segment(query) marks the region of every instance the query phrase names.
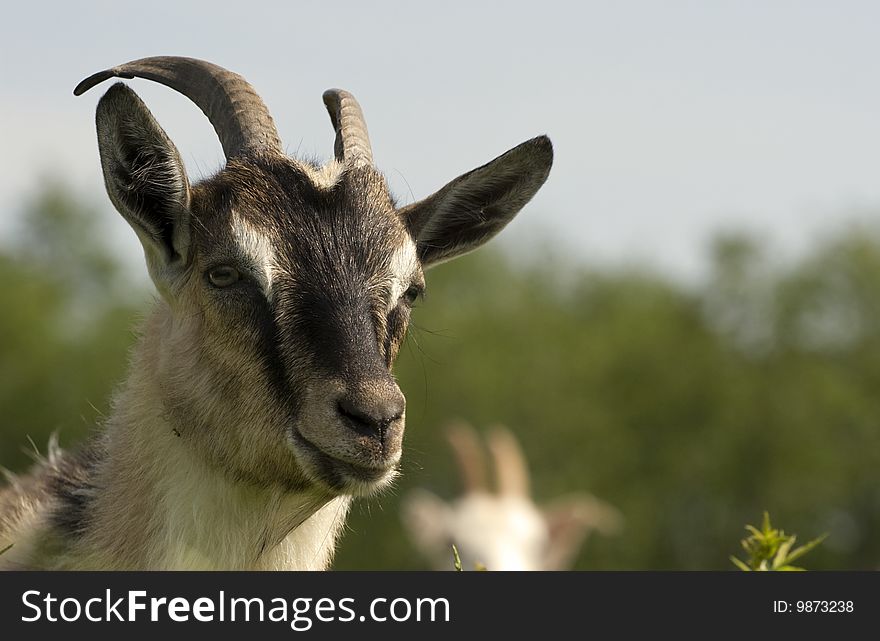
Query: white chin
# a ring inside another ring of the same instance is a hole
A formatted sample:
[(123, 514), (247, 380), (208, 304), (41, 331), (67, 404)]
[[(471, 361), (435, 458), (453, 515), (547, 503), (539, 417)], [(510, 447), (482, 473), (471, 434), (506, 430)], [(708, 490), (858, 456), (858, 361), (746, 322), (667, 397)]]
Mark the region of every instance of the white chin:
[(358, 478), (348, 477), (345, 484), (345, 493), (358, 497), (367, 497), (372, 496), (384, 490), (393, 484), (394, 480), (398, 477), (399, 473), (394, 467), (386, 471), (381, 477), (375, 480), (363, 480)]
[(317, 484), (326, 487), (335, 493), (356, 496), (368, 496), (378, 493), (390, 485), (398, 477), (397, 461), (391, 462), (385, 467), (368, 467), (341, 460), (324, 452), (298, 434), (294, 434), (293, 449), (300, 466), (307, 475)]

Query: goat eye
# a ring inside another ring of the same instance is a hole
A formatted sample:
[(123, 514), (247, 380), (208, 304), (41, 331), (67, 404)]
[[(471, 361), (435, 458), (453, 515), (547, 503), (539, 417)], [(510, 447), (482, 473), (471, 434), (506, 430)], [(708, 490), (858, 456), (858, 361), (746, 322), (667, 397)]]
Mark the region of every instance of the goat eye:
[(212, 285), (216, 287), (226, 287), (232, 285), (240, 279), (240, 273), (234, 268), (230, 266), (220, 266), (211, 269), (208, 273), (208, 278)]
[(423, 291), (418, 285), (412, 285), (403, 293), (403, 298), (407, 305), (413, 305), (416, 299), (421, 295), (422, 295)]

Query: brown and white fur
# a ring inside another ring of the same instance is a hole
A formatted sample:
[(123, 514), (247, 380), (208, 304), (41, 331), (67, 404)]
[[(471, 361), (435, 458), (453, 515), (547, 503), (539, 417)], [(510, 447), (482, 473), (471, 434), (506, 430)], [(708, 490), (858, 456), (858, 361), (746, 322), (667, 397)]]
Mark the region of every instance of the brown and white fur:
[(405, 334), (412, 304), (424, 289), (424, 269), (478, 247), (503, 228), (544, 183), (552, 163), (552, 148), (546, 136), (533, 139), (453, 181), (427, 199), (397, 208), (383, 177), (374, 167), (360, 108), (350, 94), (335, 89), (324, 95), (337, 136), (334, 159), (324, 168), (284, 155), (266, 107), (240, 76), (199, 60), (169, 57), (143, 59), (96, 74), (79, 85), (76, 94), (111, 76), (149, 78), (187, 94), (208, 115), (222, 141), (228, 162), (217, 175), (191, 186), (176, 148), (134, 92), (121, 82), (111, 87), (98, 103), (96, 122), (100, 154), (108, 196), (142, 241), (149, 273), (160, 295), (140, 330), (127, 377), (114, 399), (112, 413), (90, 441), (72, 453), (53, 450), (29, 474), (13, 478), (0, 492), (0, 551), (0, 567), (55, 569), (322, 569), (328, 567), (352, 497), (370, 495), (388, 486), (396, 476), (402, 450), (405, 400), (392, 375), (392, 364)]
[(617, 509), (585, 492), (560, 497), (545, 506), (538, 506), (530, 496), (527, 463), (518, 442), (509, 430), (498, 427), (488, 434), (487, 441), (497, 480), (495, 493), (489, 487), (486, 461), (476, 431), (461, 424), (449, 427), (447, 436), (458, 463), (465, 491), (452, 502), (447, 502), (425, 489), (414, 490), (406, 496), (402, 508), (403, 523), (412, 541), (436, 569), (452, 569), (452, 544), (456, 546), (463, 569), (485, 568), (491, 570), (563, 570), (571, 567), (587, 535), (594, 531), (607, 535), (618, 532), (622, 519)]

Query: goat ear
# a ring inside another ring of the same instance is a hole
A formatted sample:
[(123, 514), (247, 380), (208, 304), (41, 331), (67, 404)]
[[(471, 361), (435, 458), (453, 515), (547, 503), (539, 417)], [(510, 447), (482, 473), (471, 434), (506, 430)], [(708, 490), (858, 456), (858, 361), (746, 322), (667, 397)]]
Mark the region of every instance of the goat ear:
[(434, 194), (423, 200), (402, 208), (400, 212), (417, 244), (421, 263), (426, 267), (457, 257), (479, 247), (504, 228), (541, 187), (547, 178), (552, 164), (553, 152), (550, 140), (544, 135), (518, 145), (494, 160), (455, 179)]
[(124, 84), (118, 83), (109, 89), (98, 103), (96, 117), (99, 148), (106, 189), (113, 204), (135, 231), (142, 242), (151, 276), (158, 286), (187, 263), (190, 245), (190, 187), (179, 152), (139, 97)]
[(563, 496), (543, 509), (544, 517), (548, 527), (549, 539), (544, 562), (544, 570), (567, 570), (576, 558), (582, 545), (589, 533), (595, 530), (605, 535), (611, 535), (618, 532), (622, 523), (622, 516), (616, 508), (586, 493)]
[[(433, 493), (423, 489), (414, 489), (403, 499), (401, 507), (401, 517), (404, 525), (417, 549), (427, 556), (431, 557), (441, 553), (449, 538), (450, 507), (447, 503)], [(451, 559), (451, 548), (449, 552)]]

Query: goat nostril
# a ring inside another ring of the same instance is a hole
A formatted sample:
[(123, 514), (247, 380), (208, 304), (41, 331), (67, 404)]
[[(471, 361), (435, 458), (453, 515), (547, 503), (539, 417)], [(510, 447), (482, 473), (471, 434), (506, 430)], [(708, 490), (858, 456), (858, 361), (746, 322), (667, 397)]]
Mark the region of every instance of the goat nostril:
[(346, 398), (338, 400), (337, 407), (338, 413), (347, 420), (350, 426), (357, 432), (366, 436), (378, 436), (381, 440), (384, 436), (386, 431), (391, 424), (402, 417), (403, 411), (396, 406), (383, 407), (381, 404), (375, 407), (364, 407)]
[(362, 432), (372, 432), (369, 419), (345, 401), (340, 401), (337, 408), (340, 415), (347, 419), (357, 432)]

